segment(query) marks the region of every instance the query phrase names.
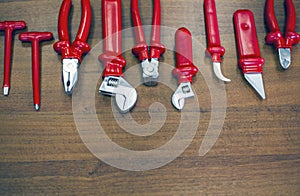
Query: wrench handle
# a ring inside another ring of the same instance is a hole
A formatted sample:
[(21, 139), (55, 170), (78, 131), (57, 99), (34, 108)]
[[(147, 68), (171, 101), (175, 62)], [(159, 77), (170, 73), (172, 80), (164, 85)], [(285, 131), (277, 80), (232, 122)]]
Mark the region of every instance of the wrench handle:
[(4, 30), (5, 32), (5, 40), (4, 59), (4, 71), (3, 88), (6, 87), (10, 87), (10, 74), (11, 68), (10, 70), (11, 60), (12, 41), (12, 34), (14, 30), (18, 30), (23, 29), (26, 27), (26, 23), (23, 21), (3, 21), (5, 22), (0, 22), (0, 30)]
[(234, 14), (234, 20), (235, 34), (238, 51), (239, 59), (239, 65), (243, 72), (243, 74), (248, 73), (262, 73), (262, 66), (264, 63), (264, 59), (260, 57), (260, 50), (257, 36), (254, 18), (253, 13), (249, 10), (237, 10)]
[(214, 62), (221, 62), (221, 57), (223, 56), (225, 52), (225, 48), (221, 46), (218, 24), (216, 8), (215, 1), (213, 0), (204, 0), (205, 23), (206, 27), (207, 41), (207, 52), (211, 55), (213, 63)]
[(183, 27), (177, 30), (175, 34), (175, 38), (176, 58), (176, 67), (173, 71), (173, 74), (177, 77), (178, 81), (178, 84), (185, 82), (192, 82), (192, 77), (197, 73), (198, 69), (193, 63), (192, 44), (192, 39), (191, 34), (189, 30)]
[(32, 46), (32, 80), (33, 90), (34, 104), (40, 105), (40, 50), (39, 43), (42, 41), (50, 40), (54, 38), (51, 32), (24, 32), (19, 35), (19, 40), (27, 42), (31, 42)]
[(99, 56), (99, 60), (104, 64), (103, 78), (107, 76), (123, 76), (123, 68), (125, 67), (126, 63), (125, 59), (122, 56), (122, 25), (121, 4), (121, 0), (102, 0), (102, 24), (104, 43), (104, 53)]

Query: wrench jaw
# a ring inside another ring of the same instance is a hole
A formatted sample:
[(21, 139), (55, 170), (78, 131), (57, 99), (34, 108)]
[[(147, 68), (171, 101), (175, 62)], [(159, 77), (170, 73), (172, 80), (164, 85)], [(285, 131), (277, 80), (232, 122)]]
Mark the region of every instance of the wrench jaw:
[(143, 60), (141, 63), (143, 74), (142, 73), (143, 80), (143, 84), (146, 86), (157, 86), (158, 83), (159, 73), (158, 71), (159, 63), (158, 59), (154, 58), (153, 57), (150, 61), (147, 59)]
[(115, 101), (118, 108), (121, 113), (126, 113), (131, 110), (134, 106), (137, 100), (137, 93), (135, 89), (122, 77), (110, 76), (106, 76), (108, 77), (105, 77), (99, 89), (99, 93), (103, 94), (104, 95), (113, 96), (115, 97)]
[(73, 88), (74, 88), (77, 82), (78, 78), (78, 71), (79, 63), (78, 59), (63, 59), (63, 63), (62, 78), (64, 86), (65, 93), (68, 95), (72, 95)]
[(192, 89), (191, 84), (190, 82), (184, 82), (180, 84), (174, 93), (172, 97), (172, 103), (175, 108), (179, 110), (182, 110), (184, 107), (185, 99), (188, 98), (194, 97), (194, 93)]

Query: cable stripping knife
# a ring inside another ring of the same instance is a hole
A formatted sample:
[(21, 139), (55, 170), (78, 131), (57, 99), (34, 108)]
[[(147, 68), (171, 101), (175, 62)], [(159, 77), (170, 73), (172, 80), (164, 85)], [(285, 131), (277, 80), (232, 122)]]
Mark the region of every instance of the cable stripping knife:
[(260, 55), (260, 50), (256, 30), (254, 18), (253, 13), (249, 10), (237, 10), (234, 14), (234, 18), (235, 36), (238, 49), (239, 60), (238, 63), (243, 73), (245, 78), (261, 97), (262, 99), (266, 99), (262, 75), (262, 66), (264, 63), (264, 59)]
[(222, 74), (221, 69), (221, 58), (224, 54), (225, 52), (225, 48), (221, 45), (219, 32), (218, 25), (216, 9), (215, 1), (213, 0), (204, 0), (205, 23), (206, 28), (207, 40), (207, 50), (206, 50), (211, 56), (213, 64), (213, 69), (216, 76), (221, 80), (225, 82), (230, 82), (231, 80), (227, 78)]

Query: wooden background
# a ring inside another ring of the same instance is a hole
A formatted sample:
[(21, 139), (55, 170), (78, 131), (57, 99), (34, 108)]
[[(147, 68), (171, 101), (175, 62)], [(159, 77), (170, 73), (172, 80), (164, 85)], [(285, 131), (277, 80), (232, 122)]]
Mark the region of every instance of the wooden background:
[[(212, 149), (204, 156), (199, 156), (198, 151), (210, 122), (211, 100), (207, 84), (201, 75), (201, 66), (211, 67), (210, 59), (206, 57), (204, 65), (198, 65), (200, 70), (193, 84), (200, 106), (200, 117), (197, 133), (188, 148), (176, 159), (165, 166), (148, 171), (126, 171), (111, 166), (98, 159), (90, 152), (81, 139), (75, 124), (72, 111), (72, 98), (64, 94), (62, 86), (60, 56), (55, 53), (52, 46), (58, 38), (57, 31), (57, 21), (61, 1), (0, 0), (0, 20), (25, 20), (27, 24), (27, 31), (52, 31), (56, 39), (42, 44), (41, 108), (39, 112), (34, 111), (32, 101), (31, 70), (31, 44), (22, 44), (18, 39), (19, 31), (14, 34), (14, 41), (12, 61), (11, 90), (9, 96), (0, 96), (0, 195), (162, 195), (299, 195), (300, 189), (300, 45), (293, 46), (291, 67), (285, 71), (280, 68), (277, 54), (273, 47), (265, 45), (264, 1), (258, 0), (251, 1), (241, 0), (216, 0), (220, 32), (222, 43), (226, 50), (222, 68), (225, 75), (231, 79), (231, 83), (226, 84), (227, 112), (221, 134)], [(150, 121), (149, 106), (154, 102), (161, 102), (168, 116), (162, 129), (152, 136), (140, 137), (128, 134), (118, 126), (112, 114), (111, 99), (98, 94), (95, 86), (95, 102), (98, 118), (108, 136), (119, 145), (132, 150), (148, 150), (156, 148), (171, 140), (177, 129), (180, 113), (173, 108), (170, 102), (172, 90), (161, 83), (158, 87), (152, 88), (141, 86), (137, 88), (139, 99), (135, 108), (130, 114), (137, 123), (146, 124)], [(267, 98), (263, 102), (243, 78), (238, 68), (232, 17), (235, 10), (244, 8), (251, 9), (254, 13), (262, 56), (265, 58), (264, 72), (263, 76)], [(192, 32), (193, 38), (206, 45), (202, 0), (162, 0), (162, 25), (174, 28), (185, 26)], [(101, 0), (91, 0), (93, 11), (93, 18), (90, 36), (88, 42), (93, 49), (102, 38), (101, 22)], [(80, 0), (74, 0), (70, 25), (72, 38), (75, 34), (80, 20)], [(140, 1), (141, 16), (144, 24), (151, 25), (152, 1)], [(130, 0), (123, 0), (123, 28), (131, 28), (130, 9)], [(285, 14), (282, 0), (276, 0), (275, 4), (278, 21), (281, 28), (285, 26)], [(0, 32), (0, 57), (1, 63), (0, 80), (2, 84), (3, 67), (4, 33)], [(175, 65), (173, 52), (168, 49), (161, 61), (170, 65)], [(300, 0), (294, 0), (298, 22), (295, 30), (300, 33)], [(137, 59), (126, 50), (127, 69), (137, 63)], [(107, 153), (112, 158), (118, 158), (108, 148)]]

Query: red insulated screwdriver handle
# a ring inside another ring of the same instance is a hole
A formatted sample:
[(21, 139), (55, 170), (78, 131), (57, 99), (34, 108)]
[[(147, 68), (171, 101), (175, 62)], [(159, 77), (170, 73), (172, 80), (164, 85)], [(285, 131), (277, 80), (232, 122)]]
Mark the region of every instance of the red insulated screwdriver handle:
[(173, 71), (173, 74), (178, 78), (178, 82), (179, 84), (185, 82), (192, 82), (192, 77), (198, 72), (198, 68), (193, 64), (192, 41), (192, 39), (191, 34), (189, 30), (183, 27), (177, 30), (175, 36), (176, 59), (176, 67)]
[(264, 59), (260, 57), (260, 52), (258, 40), (256, 30), (254, 18), (253, 13), (249, 10), (239, 10), (234, 13), (234, 22), (236, 42), (237, 43), (239, 59), (239, 65), (242, 70), (244, 74), (247, 73), (261, 73), (262, 71), (262, 66), (264, 63)]
[(104, 53), (99, 56), (99, 59), (104, 65), (103, 77), (110, 76), (122, 76), (123, 72), (122, 71), (126, 64), (125, 60), (122, 56), (122, 27), (121, 4), (121, 0), (102, 0), (102, 24), (104, 44)]
[(140, 61), (142, 61), (148, 59), (149, 59), (148, 50), (148, 45), (147, 45), (143, 29), (141, 19), (139, 12), (138, 4), (138, 0), (131, 0), (131, 8), (132, 20), (134, 27), (136, 43), (132, 50), (132, 53), (138, 57)]
[(2, 88), (6, 87), (10, 87), (10, 72), (11, 58), (12, 40), (12, 34), (14, 30), (18, 30), (23, 29), (26, 27), (26, 23), (23, 21), (3, 21), (5, 22), (0, 22), (0, 30), (4, 30), (5, 32), (5, 40), (4, 59), (4, 75), (3, 84)]
[(53, 34), (50, 32), (24, 32), (19, 35), (19, 40), (27, 42), (31, 42), (32, 46), (32, 80), (33, 90), (34, 104), (40, 105), (40, 49), (39, 45), (40, 41), (50, 40), (53, 39)]
[(221, 58), (224, 54), (225, 52), (225, 48), (221, 46), (218, 24), (216, 8), (215, 1), (213, 0), (204, 0), (205, 23), (206, 27), (207, 39), (207, 44), (208, 44), (207, 48), (207, 52), (211, 55), (213, 63), (214, 62), (221, 62)]
[(165, 52), (165, 46), (162, 44), (161, 43), (160, 34), (161, 36), (161, 9), (160, 0), (154, 0), (153, 16), (152, 25), (152, 33), (151, 40), (150, 53), (150, 57), (152, 58), (159, 59), (161, 55)]

